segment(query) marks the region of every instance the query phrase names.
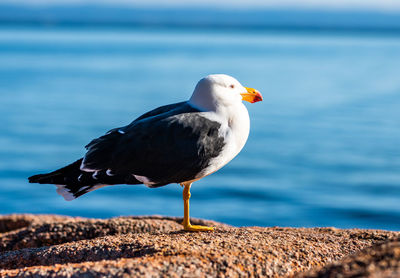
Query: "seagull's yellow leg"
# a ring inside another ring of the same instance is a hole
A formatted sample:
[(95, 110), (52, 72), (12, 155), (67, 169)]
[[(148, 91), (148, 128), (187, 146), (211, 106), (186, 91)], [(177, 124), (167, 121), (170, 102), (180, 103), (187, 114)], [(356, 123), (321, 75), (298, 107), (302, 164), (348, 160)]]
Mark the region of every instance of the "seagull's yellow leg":
[(184, 211), (184, 217), (182, 225), (183, 225), (185, 231), (212, 231), (215, 229), (212, 227), (196, 225), (192, 225), (190, 224), (189, 211), (189, 200), (191, 195), (190, 190), (190, 189), (192, 182), (188, 183), (183, 183), (180, 185), (184, 187), (183, 191)]

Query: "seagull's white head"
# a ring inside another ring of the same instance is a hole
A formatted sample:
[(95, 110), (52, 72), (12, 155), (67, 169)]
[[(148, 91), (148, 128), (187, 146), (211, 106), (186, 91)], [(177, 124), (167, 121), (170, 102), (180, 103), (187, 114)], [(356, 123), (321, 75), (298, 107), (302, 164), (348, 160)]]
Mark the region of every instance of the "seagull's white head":
[(256, 89), (244, 87), (234, 78), (228, 75), (222, 74), (213, 74), (205, 77), (198, 82), (192, 95), (189, 101), (189, 103), (197, 107), (202, 110), (216, 110), (221, 106), (228, 106), (241, 104), (241, 101), (244, 100), (252, 103), (262, 101), (262, 96)]

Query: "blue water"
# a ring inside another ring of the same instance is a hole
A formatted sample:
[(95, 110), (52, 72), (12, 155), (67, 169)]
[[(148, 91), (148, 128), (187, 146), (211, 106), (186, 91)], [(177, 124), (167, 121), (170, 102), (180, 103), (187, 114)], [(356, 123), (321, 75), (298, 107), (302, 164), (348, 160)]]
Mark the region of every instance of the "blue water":
[(118, 29), (22, 27), (4, 27), (0, 28), (0, 213), (52, 213), (93, 217), (158, 214), (179, 216), (183, 214), (182, 189), (174, 184), (158, 189), (149, 189), (144, 186), (116, 186), (99, 189), (69, 203), (55, 192), (54, 185), (27, 184), (27, 177), (33, 174), (54, 170), (83, 156), (85, 143), (114, 127), (125, 125), (145, 111), (166, 104), (188, 99), (198, 79), (210, 73), (226, 73), (236, 77), (242, 84), (259, 89), (264, 94), (264, 102), (248, 105), (252, 125), (249, 140), (239, 156), (220, 171), (194, 184), (192, 188), (191, 216), (216, 220), (239, 226), (324, 226), (372, 228), (400, 230), (400, 36), (384, 37), (378, 35), (349, 35), (312, 33), (246, 32), (176, 29)]

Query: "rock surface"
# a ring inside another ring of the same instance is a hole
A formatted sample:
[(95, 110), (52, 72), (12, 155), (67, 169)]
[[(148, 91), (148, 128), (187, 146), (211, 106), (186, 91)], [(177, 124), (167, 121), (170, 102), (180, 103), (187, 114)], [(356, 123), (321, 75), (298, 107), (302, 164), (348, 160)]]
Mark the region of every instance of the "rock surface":
[(193, 224), (213, 225), (217, 229), (213, 232), (190, 233), (181, 231), (180, 218), (151, 216), (147, 217), (123, 217), (104, 220), (47, 215), (10, 215), (0, 217), (0, 276), (71, 277), (77, 276), (94, 277), (102, 276), (147, 277), (200, 277), (204, 276), (219, 277), (245, 277), (249, 276), (278, 277), (400, 277), (400, 232), (350, 229), (346, 230), (331, 228), (265, 228), (257, 227), (235, 228), (219, 223), (192, 219)]

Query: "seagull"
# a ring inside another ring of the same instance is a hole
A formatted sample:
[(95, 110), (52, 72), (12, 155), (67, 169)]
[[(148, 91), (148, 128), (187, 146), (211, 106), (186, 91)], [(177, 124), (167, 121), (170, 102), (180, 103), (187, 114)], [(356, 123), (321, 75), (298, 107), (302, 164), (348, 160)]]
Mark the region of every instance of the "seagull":
[(189, 211), (190, 188), (192, 183), (217, 171), (234, 158), (244, 146), (248, 138), (250, 127), (249, 114), (242, 100), (252, 103), (262, 101), (262, 95), (255, 89), (242, 86), (235, 78), (224, 74), (213, 74), (202, 78), (197, 84), (189, 100), (159, 107), (144, 114), (125, 126), (112, 129), (102, 136), (93, 140), (85, 147), (87, 151), (83, 157), (71, 164), (50, 173), (36, 175), (29, 177), (29, 183), (52, 184), (57, 185), (57, 193), (63, 196), (65, 200), (70, 201), (89, 192), (108, 185), (125, 184), (143, 184), (150, 188), (154, 188), (173, 183), (180, 184), (183, 188), (184, 216), (182, 225), (185, 231), (212, 231), (213, 227), (194, 225), (190, 224)]

